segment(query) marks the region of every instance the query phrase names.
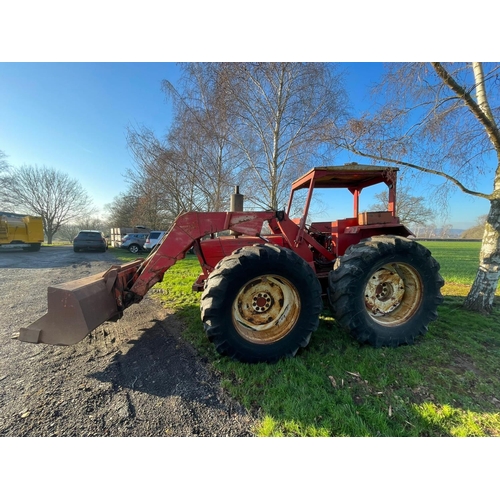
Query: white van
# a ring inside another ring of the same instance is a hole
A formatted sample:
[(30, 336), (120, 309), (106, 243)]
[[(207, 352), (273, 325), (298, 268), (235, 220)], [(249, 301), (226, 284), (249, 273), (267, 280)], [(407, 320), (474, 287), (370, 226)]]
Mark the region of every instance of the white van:
[(147, 251), (151, 251), (161, 240), (166, 233), (165, 231), (151, 231), (148, 238), (147, 238), (145, 243), (144, 244), (144, 249)]

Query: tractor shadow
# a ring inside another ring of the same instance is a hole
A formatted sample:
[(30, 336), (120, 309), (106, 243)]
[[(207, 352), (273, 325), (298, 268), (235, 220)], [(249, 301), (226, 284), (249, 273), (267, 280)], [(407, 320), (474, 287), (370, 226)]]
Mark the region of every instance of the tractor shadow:
[[(220, 380), (204, 358), (200, 356), (194, 348), (180, 336), (184, 326), (179, 314), (166, 314), (163, 319), (150, 320), (135, 330), (134, 325), (126, 330), (126, 336), (131, 338), (123, 343), (103, 371), (88, 375), (102, 382), (109, 382), (115, 389), (124, 388), (163, 398), (175, 396), (191, 401), (196, 401), (212, 407), (221, 407), (222, 395)], [(96, 335), (106, 335), (119, 338), (121, 332), (115, 333), (113, 324), (109, 324)], [(202, 327), (200, 322), (200, 335), (204, 335)], [(192, 307), (198, 314), (200, 309)]]
[[(476, 333), (471, 329), (467, 342), (482, 344), (492, 352), (483, 366), (480, 353), (465, 352), (463, 335), (456, 332), (460, 304), (464, 297), (446, 297), (438, 320), (431, 324), (428, 334), (418, 340), (414, 345), (395, 348), (376, 348), (359, 344), (337, 325), (325, 308), (318, 331), (314, 333), (308, 348), (300, 350), (295, 358), (281, 361), (273, 365), (244, 365), (224, 358), (219, 365), (224, 375), (217, 375), (210, 364), (218, 355), (203, 357), (180, 335), (185, 327), (183, 317), (200, 315), (196, 306), (186, 306), (176, 313), (142, 326), (112, 360), (104, 370), (91, 376), (103, 382), (160, 397), (176, 396), (221, 408), (222, 382), (240, 385), (239, 390), (251, 383), (252, 398), (246, 410), (256, 415), (265, 407), (267, 415), (278, 421), (294, 421), (304, 428), (325, 428), (330, 435), (357, 435), (346, 430), (345, 421), (350, 418), (366, 422), (364, 435), (452, 436), (447, 423), (432, 423), (418, 412), (422, 405), (431, 404), (437, 411), (446, 406), (458, 412), (472, 412), (477, 415), (499, 412), (499, 399), (483, 397), (478, 391), (482, 386), (486, 395), (495, 393), (494, 381), (486, 369), (492, 357), (500, 354), (499, 327), (489, 335)], [(373, 423), (373, 411), (379, 411), (385, 427), (381, 434)], [(205, 335), (200, 321), (199, 336)], [(280, 395), (287, 401), (277, 405)], [(282, 395), (285, 385), (290, 389)]]

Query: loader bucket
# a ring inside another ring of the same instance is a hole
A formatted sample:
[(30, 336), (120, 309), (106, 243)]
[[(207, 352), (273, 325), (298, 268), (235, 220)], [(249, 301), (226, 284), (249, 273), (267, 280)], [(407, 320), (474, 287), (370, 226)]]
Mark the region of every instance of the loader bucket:
[(118, 306), (112, 291), (113, 285), (117, 274), (116, 270), (111, 270), (104, 273), (95, 275), (54, 286), (48, 287), (48, 310), (46, 314), (26, 328), (21, 328), (18, 339), (25, 342), (42, 343), (56, 345), (72, 345), (82, 340), (87, 334), (105, 321), (118, 315)]

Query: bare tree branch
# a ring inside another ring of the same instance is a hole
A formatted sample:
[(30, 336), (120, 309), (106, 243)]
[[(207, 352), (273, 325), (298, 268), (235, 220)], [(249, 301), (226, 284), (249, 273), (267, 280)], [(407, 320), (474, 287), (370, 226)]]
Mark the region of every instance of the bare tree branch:
[(346, 148), (358, 155), (382, 162), (390, 163), (415, 169), (421, 172), (440, 176), (451, 182), (464, 192), (464, 193), (490, 200), (495, 198), (495, 193), (490, 194), (490, 195), (468, 189), (462, 183), (452, 176), (444, 172), (423, 167), (413, 163), (401, 160), (397, 160), (393, 158), (369, 154), (353, 147)]
[[(376, 162), (381, 161), (407, 167), (425, 174), (432, 174), (445, 180), (441, 187), (454, 186), (467, 194), (489, 200), (490, 210), (486, 218), (480, 254), (480, 263), (474, 283), (464, 303), (467, 309), (483, 312), (491, 311), (500, 275), (500, 135), (498, 124), (500, 113), (500, 88), (497, 83), (500, 78), (500, 65), (496, 63), (400, 63), (390, 65), (388, 73), (377, 90), (387, 99), (373, 116), (364, 116), (350, 122), (342, 147)], [(476, 187), (480, 178), (484, 179), (488, 175), (492, 183), (491, 193), (480, 192)]]
[(40, 167), (25, 165), (13, 170), (4, 180), (4, 185), (9, 196), (11, 205), (14, 209), (42, 217), (45, 232), (49, 244), (52, 243), (52, 238), (62, 225), (74, 219), (92, 211), (92, 201), (78, 181), (70, 178), (67, 174), (45, 166)]

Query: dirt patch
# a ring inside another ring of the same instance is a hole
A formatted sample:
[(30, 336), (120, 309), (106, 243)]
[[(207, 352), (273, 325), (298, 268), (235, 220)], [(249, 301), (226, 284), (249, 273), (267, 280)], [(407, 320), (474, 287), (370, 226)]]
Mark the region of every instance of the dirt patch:
[(119, 322), (102, 324), (79, 344), (66, 347), (26, 344), (12, 338), (19, 330), (45, 313), (47, 304), (46, 290), (48, 285), (80, 278), (103, 271), (116, 262), (112, 254), (74, 254), (71, 248), (44, 247), (39, 253), (0, 252), (0, 281), (2, 288), (0, 299), (1, 322), (0, 331), (0, 436), (252, 436), (255, 419), (221, 389), (218, 377), (210, 368), (180, 336), (182, 325), (155, 300), (147, 296), (140, 304), (130, 307)]

